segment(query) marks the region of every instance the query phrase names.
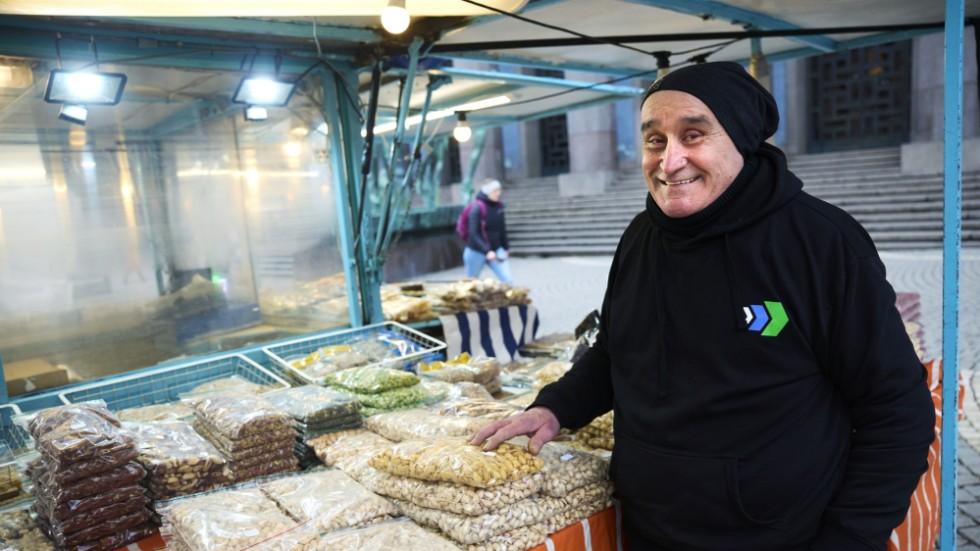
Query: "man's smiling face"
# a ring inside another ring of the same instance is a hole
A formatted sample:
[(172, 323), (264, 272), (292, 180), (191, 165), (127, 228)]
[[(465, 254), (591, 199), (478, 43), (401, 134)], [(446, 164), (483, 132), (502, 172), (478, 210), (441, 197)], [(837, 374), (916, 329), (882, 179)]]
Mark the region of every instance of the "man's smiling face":
[(640, 112), (643, 153), (642, 164), (646, 185), (655, 202), (668, 217), (679, 218), (689, 216), (705, 208), (718, 198), (732, 183), (743, 167), (744, 159), (722, 126), (708, 107), (696, 97), (688, 93), (671, 90), (663, 90), (650, 95), (643, 104)]

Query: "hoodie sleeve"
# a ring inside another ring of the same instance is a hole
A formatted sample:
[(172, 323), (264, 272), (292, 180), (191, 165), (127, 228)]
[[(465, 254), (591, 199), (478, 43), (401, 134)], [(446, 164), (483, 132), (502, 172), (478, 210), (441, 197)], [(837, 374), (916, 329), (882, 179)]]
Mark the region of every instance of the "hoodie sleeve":
[(826, 510), (821, 531), (811, 549), (817, 551), (885, 549), (892, 530), (902, 522), (909, 508), (910, 497), (927, 465), (928, 449), (934, 437), (935, 412), (928, 388), (926, 371), (917, 357), (895, 304), (895, 293), (885, 278), (885, 270), (877, 255), (872, 253), (862, 258), (852, 258), (845, 270), (833, 319), (827, 375), (835, 384), (847, 406), (854, 427), (842, 485)]
[(542, 388), (535, 401), (527, 409), (540, 406), (546, 407), (554, 413), (563, 428), (576, 429), (583, 427), (599, 416), (611, 410), (613, 406), (613, 391), (611, 375), (611, 362), (608, 350), (607, 330), (610, 321), (609, 310), (610, 290), (614, 285), (616, 268), (619, 264), (621, 242), (613, 259), (604, 300), (600, 313), (600, 329), (595, 342), (561, 379)]

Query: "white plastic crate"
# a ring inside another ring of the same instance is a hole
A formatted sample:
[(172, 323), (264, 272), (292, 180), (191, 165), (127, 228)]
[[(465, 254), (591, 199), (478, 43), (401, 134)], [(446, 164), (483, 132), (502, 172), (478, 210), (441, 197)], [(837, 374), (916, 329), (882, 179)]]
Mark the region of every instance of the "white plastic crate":
[(298, 381), (309, 384), (317, 384), (321, 381), (312, 378), (301, 370), (294, 367), (290, 362), (303, 358), (324, 347), (350, 344), (377, 336), (382, 336), (397, 343), (400, 347), (392, 347), (398, 356), (369, 364), (372, 367), (389, 367), (409, 370), (421, 361), (432, 361), (443, 358), (446, 343), (397, 322), (388, 321), (362, 327), (316, 334), (265, 347), (261, 349), (289, 375)]
[(142, 373), (113, 377), (100, 382), (69, 389), (59, 394), (60, 399), (66, 404), (95, 400), (104, 400), (111, 411), (143, 406), (177, 402), (182, 395), (202, 384), (218, 379), (237, 376), (254, 383), (270, 386), (272, 389), (289, 388), (290, 383), (243, 355), (236, 353), (209, 359), (189, 362), (151, 370)]

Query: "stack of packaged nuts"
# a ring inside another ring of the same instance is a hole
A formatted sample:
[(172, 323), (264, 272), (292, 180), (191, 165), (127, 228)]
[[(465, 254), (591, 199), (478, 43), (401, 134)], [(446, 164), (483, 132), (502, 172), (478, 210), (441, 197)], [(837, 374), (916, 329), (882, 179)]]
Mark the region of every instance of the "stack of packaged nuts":
[(33, 481), (36, 500), (33, 507), (39, 525), (60, 549), (93, 551), (114, 549), (152, 534), (155, 528), (149, 521), (152, 513), (146, 506), (149, 501), (139, 483), (145, 474), (144, 468), (134, 461), (138, 454), (132, 434), (123, 428), (117, 418), (100, 401), (56, 407), (39, 411), (30, 421), (27, 427), (41, 456), (29, 469)]

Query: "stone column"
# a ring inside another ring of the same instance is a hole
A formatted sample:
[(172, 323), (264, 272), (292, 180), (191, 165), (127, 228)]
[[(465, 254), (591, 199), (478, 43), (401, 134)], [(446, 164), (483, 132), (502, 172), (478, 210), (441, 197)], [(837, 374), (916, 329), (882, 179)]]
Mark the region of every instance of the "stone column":
[[(578, 195), (589, 195), (604, 192), (607, 186), (615, 180), (617, 167), (616, 145), (617, 141), (615, 124), (616, 118), (614, 103), (571, 111), (567, 115), (570, 167), (570, 173), (559, 175), (559, 187), (561, 196)], [(602, 82), (607, 79), (601, 75), (570, 71), (565, 73), (567, 79), (575, 81)]]

